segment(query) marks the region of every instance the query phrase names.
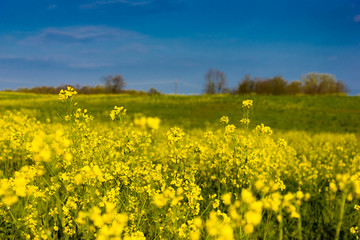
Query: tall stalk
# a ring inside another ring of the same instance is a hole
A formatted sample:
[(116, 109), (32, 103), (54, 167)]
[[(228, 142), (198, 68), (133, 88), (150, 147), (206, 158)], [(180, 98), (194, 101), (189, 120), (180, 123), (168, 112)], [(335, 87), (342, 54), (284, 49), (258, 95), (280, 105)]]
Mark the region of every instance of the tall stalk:
[(346, 197), (348, 192), (348, 187), (343, 193), (340, 206), (339, 215), (339, 220), (337, 224), (336, 231), (335, 240), (339, 240), (340, 232), (343, 221), (343, 218), (345, 206)]
[(282, 240), (283, 238), (283, 218), (282, 209), (280, 205), (279, 212), (280, 219), (281, 221), (279, 223), (279, 240)]

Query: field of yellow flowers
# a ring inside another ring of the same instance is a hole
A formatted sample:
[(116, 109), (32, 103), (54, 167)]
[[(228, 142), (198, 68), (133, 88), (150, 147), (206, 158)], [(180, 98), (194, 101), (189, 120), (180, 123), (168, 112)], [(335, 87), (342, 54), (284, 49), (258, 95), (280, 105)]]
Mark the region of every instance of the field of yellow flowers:
[(0, 239), (181, 239), (216, 239), (220, 240), (243, 239), (358, 239), (360, 219), (360, 145), (356, 135), (349, 133), (309, 133), (300, 131), (275, 132), (263, 123), (251, 128), (252, 100), (242, 101), (242, 119), (230, 119), (238, 125), (230, 124), (228, 116), (219, 118), (217, 130), (211, 131), (191, 130), (162, 126), (159, 118), (139, 115), (132, 119), (128, 118), (126, 108), (117, 105), (107, 113), (111, 123), (98, 122), (88, 111), (77, 106), (75, 90), (69, 87), (58, 94), (61, 102), (62, 121), (54, 122), (49, 119), (43, 122), (21, 111), (9, 111), (0, 115)]

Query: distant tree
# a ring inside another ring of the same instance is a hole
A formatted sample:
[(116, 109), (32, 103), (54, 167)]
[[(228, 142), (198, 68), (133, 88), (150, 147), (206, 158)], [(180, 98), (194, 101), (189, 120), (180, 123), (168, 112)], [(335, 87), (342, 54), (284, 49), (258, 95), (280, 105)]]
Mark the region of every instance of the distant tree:
[(233, 90), (227, 87), (224, 87), (221, 92), (225, 94), (234, 94)]
[(84, 86), (80, 88), (76, 88), (78, 93), (85, 94), (90, 94), (92, 89), (90, 89), (92, 88), (88, 86)]
[(105, 85), (105, 92), (110, 93), (121, 93), (126, 85), (126, 83), (124, 79), (121, 75), (118, 74), (114, 76), (110, 75), (106, 76), (105, 75), (102, 79)]
[(313, 95), (318, 93), (318, 91), (320, 80), (320, 74), (316, 73), (308, 73), (307, 75), (302, 78), (303, 88), (304, 93), (307, 94)]
[(281, 76), (276, 76), (272, 78), (266, 78), (266, 79), (258, 77), (256, 78), (251, 78), (250, 75), (246, 75), (243, 79), (241, 83), (239, 85), (237, 91), (238, 94), (248, 94), (254, 92), (258, 94), (273, 95), (283, 95), (287, 94), (288, 88), (288, 82)]
[(249, 94), (253, 92), (255, 92), (255, 81), (251, 79), (251, 77), (248, 73), (239, 84), (238, 88), (237, 89), (237, 93), (240, 94)]
[(302, 82), (298, 81), (293, 81), (288, 85), (286, 90), (287, 94), (294, 95), (298, 94), (302, 92)]
[(150, 88), (148, 92), (147, 91), (148, 95), (153, 96), (161, 95), (162, 93), (155, 88)]
[(336, 93), (336, 85), (337, 81), (335, 77), (333, 75), (327, 74), (321, 74), (320, 76), (320, 80), (318, 88), (318, 94), (327, 94)]
[(97, 86), (93, 89), (93, 93), (96, 94), (101, 94), (105, 93), (105, 89), (104, 86), (97, 84), (99, 85), (95, 85)]
[(255, 92), (258, 94), (263, 94), (267, 95), (272, 94), (272, 89), (271, 80), (269, 79), (256, 78), (255, 81)]
[(276, 76), (271, 79), (269, 79), (269, 81), (271, 85), (271, 94), (276, 95), (282, 95), (286, 94), (286, 93), (288, 82), (281, 77), (283, 76)]
[(216, 89), (215, 82), (211, 81), (213, 80), (207, 79), (206, 78), (205, 93), (208, 94), (214, 94), (216, 93)]
[(347, 91), (346, 87), (344, 83), (340, 81), (337, 81), (335, 76), (330, 74), (324, 73), (308, 73), (307, 75), (302, 78), (303, 85), (303, 89), (304, 93), (309, 94), (327, 94), (346, 93)]
[(346, 86), (344, 82), (338, 80), (336, 84), (336, 93), (348, 93), (349, 91), (349, 90)]
[(224, 73), (218, 70), (215, 70), (211, 69), (206, 73), (205, 78), (206, 82), (205, 87), (205, 93), (210, 94), (223, 93), (226, 88), (226, 77)]

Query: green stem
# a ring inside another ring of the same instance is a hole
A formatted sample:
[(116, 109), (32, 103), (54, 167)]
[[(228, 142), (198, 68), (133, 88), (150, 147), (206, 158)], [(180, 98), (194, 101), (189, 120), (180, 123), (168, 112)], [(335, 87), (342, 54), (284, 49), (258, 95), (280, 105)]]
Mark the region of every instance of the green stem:
[(343, 217), (345, 206), (346, 197), (348, 192), (348, 187), (344, 192), (342, 196), (340, 207), (339, 214), (339, 220), (337, 224), (336, 231), (335, 240), (338, 240), (340, 235), (340, 232), (343, 220)]
[(18, 226), (18, 221), (17, 220), (12, 213), (9, 207), (8, 211), (9, 209), (9, 213), (15, 223), (16, 226)]
[(210, 201), (210, 203), (208, 205), (200, 215), (200, 217), (202, 217), (204, 213), (208, 210), (208, 208), (212, 205), (213, 201)]
[(265, 227), (264, 238), (262, 239), (266, 240), (267, 238), (267, 234), (269, 229), (269, 225), (271, 216), (271, 212), (269, 210), (267, 213), (267, 219)]
[(279, 223), (279, 240), (282, 240), (283, 238), (283, 218), (282, 209), (280, 205), (279, 211), (279, 215), (281, 219), (281, 221)]
[(300, 210), (300, 206), (297, 206), (297, 210), (299, 214), (298, 222), (297, 223), (298, 239), (301, 240), (302, 240), (302, 228), (301, 217)]

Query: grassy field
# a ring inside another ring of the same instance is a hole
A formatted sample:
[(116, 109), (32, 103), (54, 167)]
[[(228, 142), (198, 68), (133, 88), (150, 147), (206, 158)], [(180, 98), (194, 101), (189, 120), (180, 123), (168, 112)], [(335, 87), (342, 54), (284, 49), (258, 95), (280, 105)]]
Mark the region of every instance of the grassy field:
[(0, 93), (0, 239), (47, 239), (150, 240), (173, 239), (177, 240), (292, 239), (358, 239), (360, 235), (360, 145), (359, 135), (360, 106), (358, 97), (262, 96), (137, 96), (115, 95), (78, 96), (70, 89), (57, 96), (10, 93)]
[[(225, 95), (205, 96), (178, 96), (174, 95), (152, 96), (103, 95), (78, 95), (77, 99), (79, 107), (85, 107), (99, 121), (109, 122), (108, 113), (115, 105), (125, 107), (132, 118), (136, 113), (141, 113), (146, 116), (155, 116), (160, 118), (163, 124), (170, 126), (177, 126), (187, 129), (199, 128), (204, 129), (216, 123), (220, 117), (224, 115), (229, 116), (233, 124), (238, 125), (237, 121), (243, 117), (241, 102), (246, 99), (252, 99), (254, 103), (251, 119), (252, 126), (262, 123), (280, 131), (295, 130), (311, 132), (360, 133), (360, 97), (334, 96), (238, 96)], [(15, 93), (0, 93), (0, 112), (17, 109), (30, 113), (40, 121), (44, 121), (48, 118), (58, 122), (59, 108), (58, 96)]]

